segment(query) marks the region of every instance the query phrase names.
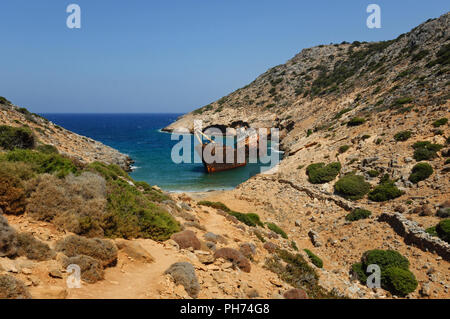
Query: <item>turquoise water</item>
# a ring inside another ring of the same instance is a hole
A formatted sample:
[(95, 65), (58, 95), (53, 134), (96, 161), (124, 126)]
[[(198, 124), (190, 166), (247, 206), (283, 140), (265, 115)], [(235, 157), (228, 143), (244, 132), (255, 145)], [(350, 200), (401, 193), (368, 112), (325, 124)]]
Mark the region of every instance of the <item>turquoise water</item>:
[(233, 170), (211, 174), (205, 173), (203, 164), (188, 163), (176, 164), (171, 160), (171, 149), (178, 141), (171, 141), (171, 134), (160, 132), (160, 129), (175, 121), (182, 114), (41, 114), (56, 124), (79, 134), (99, 141), (129, 155), (135, 162), (133, 171), (130, 175), (136, 180), (145, 181), (152, 185), (157, 185), (166, 191), (203, 191), (210, 190), (231, 189), (260, 172), (261, 164), (252, 164)]

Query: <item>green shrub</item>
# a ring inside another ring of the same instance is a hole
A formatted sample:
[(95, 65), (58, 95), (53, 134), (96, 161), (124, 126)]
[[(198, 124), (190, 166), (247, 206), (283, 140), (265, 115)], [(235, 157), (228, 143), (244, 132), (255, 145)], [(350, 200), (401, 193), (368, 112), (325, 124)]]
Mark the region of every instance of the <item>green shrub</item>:
[(36, 147), (36, 150), (42, 153), (47, 154), (57, 154), (59, 153), (58, 150), (55, 146), (51, 145), (44, 144)]
[(319, 277), (314, 268), (309, 265), (300, 254), (292, 254), (285, 250), (278, 249), (274, 257), (266, 259), (265, 268), (277, 274), (280, 279), (296, 288), (300, 288), (305, 290), (310, 298), (337, 298), (334, 294), (328, 292), (319, 285)]
[(104, 230), (106, 236), (111, 237), (133, 238), (137, 237), (148, 238), (155, 240), (168, 240), (172, 234), (180, 231), (180, 226), (176, 220), (164, 209), (155, 204), (135, 187), (129, 184), (128, 181), (121, 179), (107, 180), (107, 197), (108, 201), (107, 208), (109, 215), (108, 221), (105, 225)]
[(405, 104), (409, 104), (409, 103), (413, 102), (413, 99), (409, 97), (402, 97), (404, 98), (399, 98), (394, 101), (392, 107), (393, 109), (399, 108)]
[(319, 268), (323, 268), (323, 262), (321, 258), (320, 258), (311, 251), (307, 249), (304, 249), (304, 250), (310, 259), (313, 264), (317, 267)]
[(339, 148), (338, 152), (341, 154), (345, 153), (350, 147), (349, 145), (344, 145), (340, 147)]
[(102, 176), (108, 181), (112, 180), (116, 180), (120, 178), (123, 178), (131, 181), (131, 179), (128, 174), (117, 165), (113, 164), (108, 165), (100, 162), (92, 162), (87, 168), (87, 170), (99, 173)]
[(434, 237), (439, 237), (437, 232), (436, 230), (436, 226), (432, 226), (434, 227), (427, 228), (425, 231), (425, 232)]
[(353, 174), (349, 174), (339, 179), (335, 185), (335, 189), (338, 194), (345, 198), (353, 200), (357, 200), (362, 198), (369, 192), (370, 188), (370, 184), (366, 182), (363, 176)]
[(401, 191), (395, 186), (394, 181), (388, 179), (386, 180), (382, 180), (380, 184), (371, 191), (368, 196), (369, 199), (376, 202), (382, 202), (394, 199), (400, 197), (404, 193)]
[(448, 123), (448, 118), (442, 118), (440, 119), (439, 119), (432, 123), (433, 126), (437, 128), (438, 127), (442, 126)]
[(338, 119), (342, 117), (345, 114), (351, 111), (353, 109), (351, 108), (346, 108), (342, 110), (337, 113), (334, 117), (334, 119)]
[(2, 96), (0, 96), (0, 104), (9, 105), (11, 105), (11, 102), (4, 97)]
[(430, 177), (433, 173), (433, 168), (427, 163), (418, 163), (413, 167), (410, 177), (409, 175), (409, 180), (413, 183), (417, 183), (421, 181), (425, 180)]
[(299, 250), (295, 241), (291, 241), (291, 247), (296, 251), (298, 251)]
[(231, 208), (230, 210), (225, 204), (219, 202), (201, 201), (197, 203), (199, 204), (198, 205), (210, 207), (220, 210), (224, 211), (225, 212), (231, 212)]
[(411, 137), (412, 133), (411, 131), (401, 131), (394, 135), (394, 139), (397, 141), (405, 141), (409, 139)]
[(16, 149), (5, 154), (5, 159), (10, 162), (23, 162), (29, 164), (35, 172), (39, 174), (48, 173), (50, 174), (55, 173), (58, 177), (62, 177), (66, 176), (71, 173), (76, 173), (78, 170), (74, 163), (68, 158), (62, 156), (58, 154), (50, 154), (42, 153), (37, 151), (29, 150)]
[(140, 181), (138, 182), (134, 182), (135, 186), (143, 189), (143, 192), (151, 201), (160, 203), (166, 200), (170, 200), (170, 196), (169, 196), (161, 191), (152, 187), (147, 183), (145, 182)]
[(27, 195), (24, 182), (34, 176), (34, 174), (29, 165), (22, 163), (12, 163), (0, 161), (0, 209), (6, 214), (20, 215), (25, 212)]
[(345, 219), (348, 221), (357, 221), (363, 219), (369, 218), (371, 215), (372, 214), (371, 211), (362, 209), (360, 208), (356, 208), (356, 209), (346, 216)]
[(379, 176), (380, 172), (376, 170), (371, 170), (367, 172), (369, 176), (373, 178)]
[(414, 152), (414, 156), (413, 156), (416, 161), (429, 160), (434, 158), (437, 157), (437, 151), (441, 150), (444, 146), (439, 144), (434, 144), (428, 141), (419, 141), (421, 142), (417, 142), (412, 146), (415, 151)]
[(363, 255), (361, 260), (364, 268), (366, 270), (368, 265), (374, 264), (378, 265), (382, 271), (386, 270), (388, 267), (393, 266), (398, 267), (404, 269), (408, 269), (410, 265), (408, 259), (396, 251), (390, 250), (374, 250), (366, 251)]
[(221, 210), (235, 217), (241, 222), (251, 227), (259, 226), (264, 227), (264, 225), (260, 219), (259, 215), (252, 213), (245, 214), (243, 213), (233, 211), (230, 209), (224, 204), (220, 202), (201, 201), (197, 203), (200, 205), (210, 207), (220, 210)]
[(391, 266), (386, 269), (382, 274), (382, 284), (383, 288), (391, 292), (392, 294), (400, 296), (405, 296), (417, 289), (418, 283), (415, 276), (412, 272), (407, 269)]
[(440, 238), (445, 241), (449, 243), (450, 243), (450, 219), (444, 219), (446, 220), (442, 220), (436, 227), (436, 232), (439, 237)]
[(361, 125), (365, 123), (366, 121), (366, 119), (357, 117), (353, 118), (346, 124), (351, 127), (352, 127)]
[(371, 250), (364, 253), (360, 263), (356, 263), (352, 265), (352, 271), (358, 278), (362, 284), (366, 284), (367, 278), (366, 270), (369, 265), (376, 265), (380, 267), (381, 273), (381, 284), (382, 288), (389, 291), (393, 294), (400, 296), (405, 296), (414, 291), (417, 287), (417, 282), (414, 274), (409, 271), (409, 260), (397, 252), (392, 250)]
[(273, 223), (266, 223), (267, 227), (274, 232), (278, 234), (282, 237), (286, 239), (288, 239), (288, 237), (287, 235), (280, 227)]
[(260, 220), (259, 216), (256, 214), (252, 213), (246, 214), (238, 212), (232, 211), (229, 212), (229, 214), (235, 217), (241, 222), (247, 225), (247, 226), (254, 227), (258, 225), (259, 226), (263, 227), (263, 223)]
[(0, 147), (7, 150), (12, 150), (16, 148), (23, 149), (28, 149), (33, 148), (35, 143), (35, 139), (33, 134), (29, 128), (21, 127), (14, 127), (2, 125), (0, 127)]
[(309, 181), (314, 184), (321, 184), (329, 182), (335, 179), (339, 173), (341, 169), (341, 163), (337, 162), (326, 165), (323, 163), (317, 163), (309, 165), (306, 169), (306, 173), (309, 177)]

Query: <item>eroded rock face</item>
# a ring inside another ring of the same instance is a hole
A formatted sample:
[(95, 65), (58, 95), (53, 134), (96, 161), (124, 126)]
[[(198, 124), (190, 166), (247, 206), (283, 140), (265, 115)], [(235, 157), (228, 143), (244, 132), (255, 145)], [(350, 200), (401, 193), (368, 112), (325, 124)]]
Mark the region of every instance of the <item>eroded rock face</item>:
[(145, 263), (152, 263), (155, 261), (152, 255), (146, 250), (138, 243), (122, 239), (117, 239), (115, 242), (118, 248), (121, 250), (128, 256), (134, 260)]

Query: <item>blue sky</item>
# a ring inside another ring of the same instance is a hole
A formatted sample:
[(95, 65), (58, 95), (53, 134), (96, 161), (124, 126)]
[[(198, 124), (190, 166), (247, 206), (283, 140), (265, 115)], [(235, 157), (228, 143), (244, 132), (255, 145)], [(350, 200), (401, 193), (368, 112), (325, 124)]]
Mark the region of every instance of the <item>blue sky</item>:
[[(347, 1), (323, 0), (308, 1), (292, 0), (133, 0), (126, 1), (84, 0), (63, 1), (59, 0), (1, 0), (0, 5), (0, 95), (37, 113), (54, 112), (124, 113), (131, 112), (186, 112), (209, 103), (252, 81), (270, 67), (284, 63), (304, 48), (320, 44), (339, 43), (343, 41), (371, 41), (392, 39), (430, 18), (435, 18), (449, 11), (450, 3), (446, 0)], [(82, 11), (82, 28), (77, 31), (66, 28), (66, 6), (72, 3), (78, 4)], [(368, 29), (366, 7), (371, 3), (380, 4), (382, 11), (382, 29)]]

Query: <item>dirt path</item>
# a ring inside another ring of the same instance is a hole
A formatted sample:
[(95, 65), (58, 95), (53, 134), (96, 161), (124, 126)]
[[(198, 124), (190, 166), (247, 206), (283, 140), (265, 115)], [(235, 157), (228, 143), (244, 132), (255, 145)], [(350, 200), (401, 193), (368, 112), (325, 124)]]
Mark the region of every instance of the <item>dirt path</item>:
[(146, 264), (126, 261), (126, 256), (122, 257), (117, 267), (109, 268), (105, 271), (105, 280), (99, 282), (95, 284), (88, 284), (84, 283), (81, 289), (70, 289), (68, 298), (76, 299), (80, 298), (123, 299), (132, 299), (159, 298), (161, 289), (165, 289), (161, 283), (161, 279), (165, 270), (173, 263), (180, 261), (180, 256), (175, 253), (161, 244), (150, 240), (138, 240), (139, 244), (149, 251), (156, 261), (150, 264)]

